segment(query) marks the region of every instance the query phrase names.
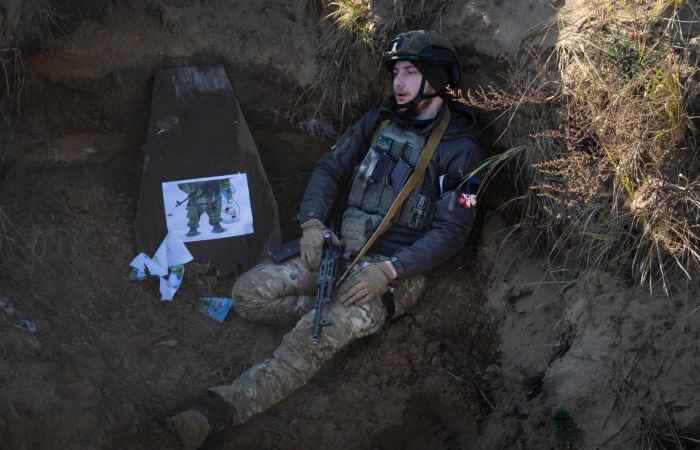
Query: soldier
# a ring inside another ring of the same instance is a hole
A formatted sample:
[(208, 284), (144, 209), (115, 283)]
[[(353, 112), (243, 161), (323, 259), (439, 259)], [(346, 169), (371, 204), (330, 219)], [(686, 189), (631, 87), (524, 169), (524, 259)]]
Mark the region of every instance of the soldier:
[(187, 212), (189, 232), (185, 235), (189, 237), (198, 235), (199, 222), (202, 214), (206, 212), (208, 216), (210, 225), (212, 225), (212, 232), (217, 233), (221, 233), (226, 230), (219, 224), (223, 220), (221, 216), (222, 198), (222, 191), (226, 193), (228, 202), (231, 203), (233, 191), (229, 179), (220, 179), (200, 182), (178, 183), (179, 189), (188, 194)]
[[(243, 423), (255, 414), (266, 410), (303, 385), (339, 350), (355, 340), (377, 332), (390, 319), (401, 315), (414, 306), (426, 285), (425, 272), (436, 267), (462, 248), (474, 223), (475, 196), (480, 177), (466, 178), (483, 162), (484, 154), (473, 137), (476, 121), (473, 111), (446, 93), (447, 86), (457, 86), (461, 77), (460, 65), (453, 45), (444, 37), (432, 31), (413, 31), (396, 36), (383, 55), (383, 63), (391, 77), (394, 95), (382, 106), (364, 115), (316, 166), (301, 203), (301, 255), (281, 264), (265, 261), (241, 277), (233, 287), (234, 309), (243, 316), (256, 322), (293, 326), (271, 358), (255, 365), (230, 384), (209, 388), (210, 396), (188, 410), (167, 419), (167, 427), (179, 437), (187, 448), (198, 448), (208, 435), (224, 427)], [(325, 220), (352, 178), (352, 183), (339, 237), (332, 235), (333, 244), (344, 246), (341, 270), (348, 268), (378, 226), (402, 187), (403, 182), (416, 166), (423, 149), (437, 144), (437, 148), (422, 176), (391, 220), (391, 224), (352, 269), (352, 275), (338, 286), (331, 301), (323, 310), (323, 319), (333, 319), (336, 325), (323, 328), (319, 346), (311, 345), (317, 273), (323, 255)]]

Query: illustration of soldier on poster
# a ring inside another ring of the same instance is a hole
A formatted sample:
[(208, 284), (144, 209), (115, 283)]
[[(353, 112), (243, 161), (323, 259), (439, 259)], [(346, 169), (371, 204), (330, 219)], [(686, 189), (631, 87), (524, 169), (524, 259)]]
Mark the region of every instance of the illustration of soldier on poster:
[(245, 174), (234, 175), (176, 181), (163, 183), (163, 194), (168, 232), (176, 230), (184, 242), (207, 240), (241, 235), (253, 233), (253, 222), (247, 178)]

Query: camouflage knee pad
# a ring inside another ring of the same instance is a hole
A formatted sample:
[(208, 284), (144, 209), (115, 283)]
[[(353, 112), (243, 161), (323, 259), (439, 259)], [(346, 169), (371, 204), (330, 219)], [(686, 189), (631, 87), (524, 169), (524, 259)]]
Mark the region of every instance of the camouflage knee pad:
[(414, 306), (424, 292), (427, 284), (427, 280), (423, 275), (419, 275), (403, 280), (395, 280), (394, 283), (399, 287), (395, 288), (390, 288), (392, 292), (395, 306), (395, 311), (393, 318), (399, 317), (404, 314)]

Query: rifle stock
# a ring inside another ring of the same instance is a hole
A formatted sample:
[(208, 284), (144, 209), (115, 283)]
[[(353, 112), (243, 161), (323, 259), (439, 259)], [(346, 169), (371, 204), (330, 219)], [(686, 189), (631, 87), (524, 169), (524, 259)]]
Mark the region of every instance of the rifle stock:
[(268, 255), (271, 260), (277, 264), (280, 264), (285, 261), (295, 256), (299, 256), (301, 252), (299, 239), (295, 240), (281, 246), (268, 250)]

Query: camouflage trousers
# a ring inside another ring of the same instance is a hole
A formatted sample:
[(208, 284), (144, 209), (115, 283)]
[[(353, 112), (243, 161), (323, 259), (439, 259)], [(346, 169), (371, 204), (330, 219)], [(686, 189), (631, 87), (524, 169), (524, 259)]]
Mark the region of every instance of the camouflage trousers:
[(187, 206), (188, 227), (193, 228), (200, 227), (199, 222), (202, 214), (207, 213), (209, 220), (209, 224), (213, 225), (222, 221), (221, 214), (221, 195), (216, 195), (210, 199), (205, 196), (203, 196), (189, 200)]
[[(336, 324), (322, 328), (320, 345), (312, 346), (312, 329), (315, 313), (316, 289), (316, 273), (298, 257), (278, 265), (269, 260), (260, 264), (239, 279), (233, 289), (234, 307), (238, 313), (250, 320), (266, 324), (294, 325), (293, 329), (285, 335), (280, 346), (274, 352), (271, 358), (254, 365), (231, 383), (209, 389), (233, 406), (233, 425), (241, 424), (257, 413), (264, 411), (304, 385), (334, 354), (351, 342), (379, 331), (386, 321), (387, 311), (379, 296), (364, 306), (348, 308), (336, 300), (324, 305), (323, 319), (332, 319)], [(393, 289), (395, 308), (394, 317), (398, 317), (414, 306), (425, 289), (426, 279), (421, 275), (404, 280), (393, 280), (398, 287)], [(382, 261), (388, 258), (378, 255), (365, 256), (355, 269), (359, 268), (362, 264)], [(350, 263), (346, 261), (339, 265), (342, 274)]]

